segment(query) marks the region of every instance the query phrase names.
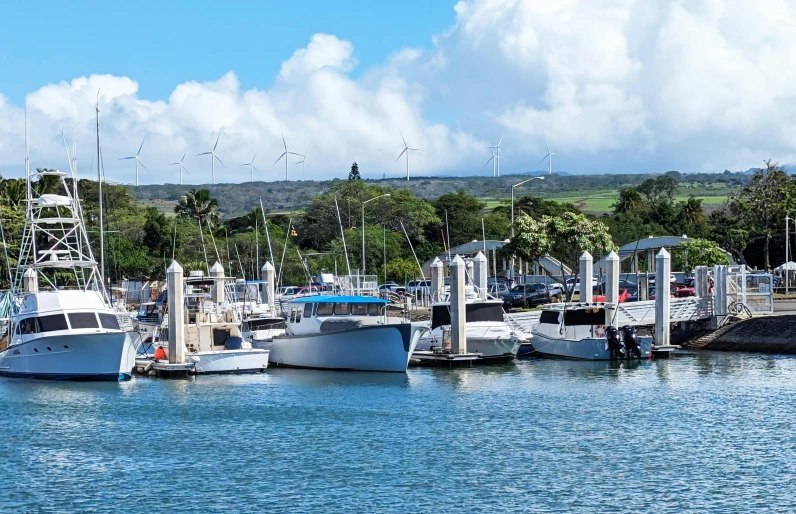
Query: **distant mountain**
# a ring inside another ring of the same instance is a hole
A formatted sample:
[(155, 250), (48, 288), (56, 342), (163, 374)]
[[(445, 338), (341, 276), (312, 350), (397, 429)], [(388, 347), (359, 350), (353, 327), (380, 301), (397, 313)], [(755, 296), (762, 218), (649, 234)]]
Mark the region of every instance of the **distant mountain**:
[[(781, 165), (785, 172), (790, 175), (796, 175), (796, 165)], [(746, 175), (752, 175), (756, 172), (762, 168), (750, 168), (742, 173)]]

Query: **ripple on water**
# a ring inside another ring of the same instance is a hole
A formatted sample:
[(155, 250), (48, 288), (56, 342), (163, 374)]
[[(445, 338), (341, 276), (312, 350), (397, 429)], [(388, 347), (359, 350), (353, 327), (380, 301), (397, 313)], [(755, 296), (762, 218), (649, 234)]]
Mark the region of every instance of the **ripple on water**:
[(205, 377), (182, 381), (136, 379), (122, 384), (54, 383), (0, 379), (0, 426), (5, 436), (0, 447), (0, 471), (5, 478), (5, 494), (0, 497), (0, 511), (78, 512), (83, 511), (305, 511), (562, 511), (784, 511), (796, 508), (793, 486), (796, 470), (793, 401), (796, 384), (796, 359), (770, 356), (705, 353), (664, 361), (623, 364), (529, 360), (506, 366), (464, 370), (413, 369), (405, 374), (338, 373), (273, 369), (262, 375)]

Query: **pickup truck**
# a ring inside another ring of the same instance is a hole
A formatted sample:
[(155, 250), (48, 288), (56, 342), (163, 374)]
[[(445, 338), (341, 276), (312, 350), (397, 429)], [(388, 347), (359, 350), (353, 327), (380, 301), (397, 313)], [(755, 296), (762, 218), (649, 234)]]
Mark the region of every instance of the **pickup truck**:
[(503, 301), (504, 307), (508, 309), (515, 308), (531, 307), (535, 305), (544, 304), (552, 302), (555, 295), (545, 284), (536, 283), (536, 284), (517, 285), (507, 292), (503, 294)]

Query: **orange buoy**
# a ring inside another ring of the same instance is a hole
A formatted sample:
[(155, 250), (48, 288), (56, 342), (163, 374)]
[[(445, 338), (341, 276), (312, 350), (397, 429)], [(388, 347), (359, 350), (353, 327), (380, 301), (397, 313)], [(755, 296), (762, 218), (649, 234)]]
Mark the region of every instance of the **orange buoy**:
[(157, 360), (162, 360), (166, 359), (166, 353), (163, 347), (159, 347), (155, 350), (154, 354), (154, 358)]

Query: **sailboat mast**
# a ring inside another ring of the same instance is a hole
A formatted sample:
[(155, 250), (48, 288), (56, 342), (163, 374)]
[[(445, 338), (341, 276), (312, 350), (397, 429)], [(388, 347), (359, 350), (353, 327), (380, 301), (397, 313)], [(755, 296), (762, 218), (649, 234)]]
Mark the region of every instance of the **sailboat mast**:
[(96, 124), (97, 146), (98, 183), (99, 221), (100, 253), (100, 276), (102, 283), (103, 291), (106, 285), (104, 275), (104, 235), (103, 212), (102, 178), (102, 166), (100, 140), (99, 106), (98, 102), (99, 92), (98, 90), (96, 108)]

